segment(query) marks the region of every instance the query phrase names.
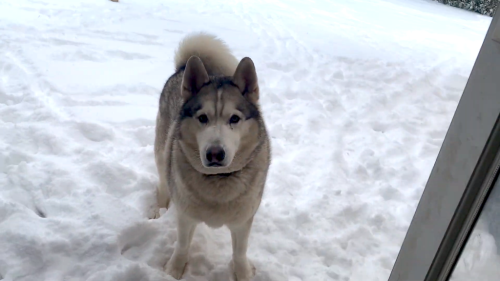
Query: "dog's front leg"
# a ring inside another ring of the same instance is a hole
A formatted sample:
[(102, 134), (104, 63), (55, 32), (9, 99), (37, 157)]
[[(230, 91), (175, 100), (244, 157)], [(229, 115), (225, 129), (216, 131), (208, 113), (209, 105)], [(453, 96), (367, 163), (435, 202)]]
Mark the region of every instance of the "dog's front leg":
[(166, 176), (164, 171), (163, 174), (159, 174), (159, 183), (157, 189), (157, 205), (154, 211), (154, 219), (158, 219), (160, 216), (160, 208), (164, 208), (168, 209), (168, 208), (170, 204), (170, 197), (168, 192), (167, 181)]
[(165, 151), (159, 149), (160, 144), (157, 144), (158, 140), (155, 140), (155, 160), (157, 168), (159, 178), (158, 187), (157, 185), (156, 195), (157, 203), (153, 210), (152, 219), (158, 219), (160, 216), (160, 208), (168, 208), (170, 203), (170, 197), (167, 184), (167, 166), (166, 162), (167, 156)]
[(166, 272), (170, 275), (176, 279), (181, 279), (186, 267), (188, 260), (189, 249), (193, 236), (195, 230), (198, 223), (192, 219), (178, 211), (177, 214), (177, 231), (178, 235), (177, 242), (174, 252), (172, 256), (168, 262), (166, 268)]
[(243, 224), (239, 225), (232, 225), (228, 226), (231, 232), (233, 253), (231, 264), (230, 264), (235, 276), (237, 281), (249, 281), (255, 274), (255, 268), (252, 264), (248, 259), (246, 254), (248, 246), (248, 240), (250, 232), (252, 226), (253, 218), (252, 218)]

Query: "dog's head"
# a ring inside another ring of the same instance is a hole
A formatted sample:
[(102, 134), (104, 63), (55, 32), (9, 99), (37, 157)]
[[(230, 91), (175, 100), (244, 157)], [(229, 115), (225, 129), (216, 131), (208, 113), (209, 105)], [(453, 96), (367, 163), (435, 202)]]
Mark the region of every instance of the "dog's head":
[(260, 134), (261, 118), (258, 106), (259, 91), (257, 77), (254, 64), (250, 58), (241, 59), (232, 77), (209, 77), (201, 60), (194, 55), (188, 60), (183, 77), (181, 92), (184, 103), (181, 109), (179, 127), (179, 141), (192, 166), (200, 172), (206, 174), (228, 173), (241, 169), (259, 143)]

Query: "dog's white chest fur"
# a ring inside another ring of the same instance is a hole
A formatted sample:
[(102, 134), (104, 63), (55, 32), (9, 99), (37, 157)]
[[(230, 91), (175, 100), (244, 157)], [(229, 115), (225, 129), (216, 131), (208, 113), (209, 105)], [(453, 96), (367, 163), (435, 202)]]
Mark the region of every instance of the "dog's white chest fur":
[[(212, 182), (208, 181), (201, 185), (193, 185), (189, 179), (183, 179), (180, 173), (175, 173), (176, 194), (173, 195), (173, 201), (177, 209), (181, 209), (188, 216), (195, 220), (206, 223), (209, 227), (218, 228), (224, 225), (231, 225), (246, 221), (252, 217), (260, 204), (260, 198), (262, 195), (259, 188), (254, 188), (260, 184), (255, 181), (260, 177), (247, 181), (243, 179), (235, 179), (224, 181), (216, 181)], [(200, 181), (195, 182), (200, 183)]]

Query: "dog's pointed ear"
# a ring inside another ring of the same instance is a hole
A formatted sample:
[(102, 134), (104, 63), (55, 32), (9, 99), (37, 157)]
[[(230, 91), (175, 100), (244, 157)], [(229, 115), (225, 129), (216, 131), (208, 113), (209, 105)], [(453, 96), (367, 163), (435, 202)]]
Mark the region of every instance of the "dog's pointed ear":
[(254, 103), (258, 102), (259, 96), (259, 92), (258, 81), (254, 63), (249, 57), (245, 57), (239, 63), (235, 72), (233, 76), (233, 81), (240, 90), (245, 97), (250, 101)]
[(198, 93), (203, 86), (205, 84), (209, 82), (209, 77), (207, 72), (200, 58), (196, 56), (191, 56), (187, 61), (183, 77), (181, 89), (182, 98), (186, 101), (194, 95)]

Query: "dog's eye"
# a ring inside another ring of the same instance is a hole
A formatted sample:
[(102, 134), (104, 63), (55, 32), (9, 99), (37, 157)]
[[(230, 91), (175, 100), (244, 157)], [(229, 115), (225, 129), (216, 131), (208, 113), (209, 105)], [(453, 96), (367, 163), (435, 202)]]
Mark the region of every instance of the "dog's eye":
[(204, 115), (200, 115), (198, 118), (199, 122), (203, 124), (206, 124), (208, 122), (208, 118), (207, 115), (203, 114)]
[(230, 124), (235, 124), (239, 122), (240, 121), (240, 117), (236, 115), (232, 115), (234, 116), (231, 116), (230, 121), (229, 119)]

